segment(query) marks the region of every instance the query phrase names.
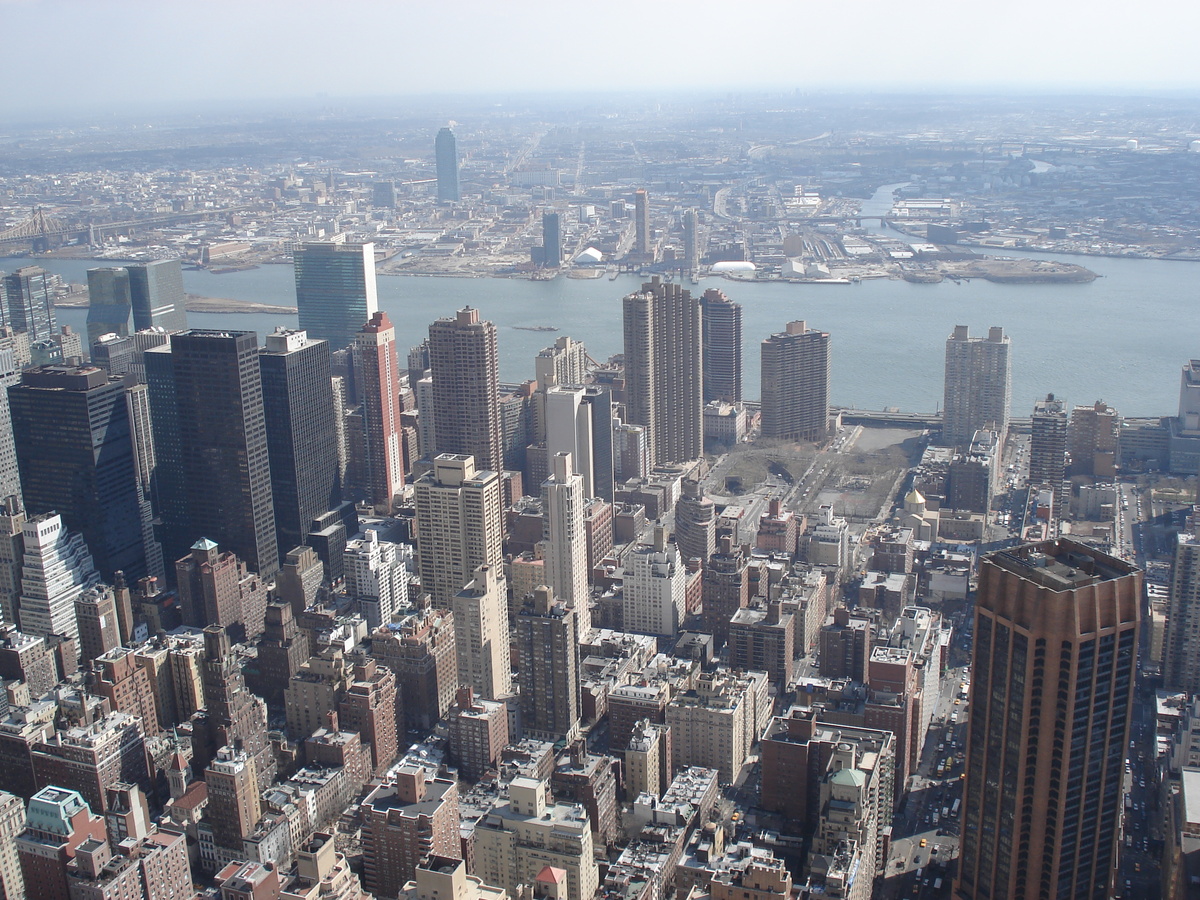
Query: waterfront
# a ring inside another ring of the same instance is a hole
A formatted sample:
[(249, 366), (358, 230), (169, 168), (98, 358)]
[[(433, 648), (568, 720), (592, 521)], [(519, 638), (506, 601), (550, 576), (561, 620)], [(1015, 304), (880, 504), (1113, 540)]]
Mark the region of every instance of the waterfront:
[[(1125, 415), (1167, 415), (1177, 411), (1180, 366), (1200, 350), (1195, 311), (1200, 290), (1200, 263), (1133, 259), (1089, 258), (1081, 261), (1101, 276), (1088, 284), (999, 285), (979, 280), (928, 285), (883, 279), (848, 285), (749, 283), (710, 278), (689, 287), (694, 293), (713, 286), (744, 306), (744, 393), (750, 399), (758, 396), (759, 343), (794, 318), (831, 333), (833, 351), (831, 396), (833, 403), (864, 408), (892, 406), (908, 411), (930, 412), (941, 404), (945, 339), (956, 324), (969, 324), (973, 333), (984, 333), (989, 325), (1002, 325), (1013, 340), (1013, 408), (1016, 415), (1027, 415), (1035, 401), (1050, 391), (1076, 405), (1103, 398)], [(552, 326), (584, 343), (597, 361), (621, 351), (621, 296), (640, 286), (641, 278), (534, 280), (400, 276), (378, 278), (380, 303), (395, 323), (403, 366), (405, 349), (425, 337), (429, 321), (469, 304), (499, 325), (501, 377), (509, 382), (531, 377), (536, 353), (557, 335), (519, 330), (514, 326)], [(222, 275), (185, 270), (185, 289), (200, 295), (294, 305), (294, 281), (289, 266), (266, 266)], [(190, 314), (193, 326), (267, 331), (278, 325), (296, 326), (295, 315)], [(0, 258), (2, 272), (34, 262), (81, 284), (96, 261)], [(60, 321), (84, 331), (86, 310), (59, 310)]]

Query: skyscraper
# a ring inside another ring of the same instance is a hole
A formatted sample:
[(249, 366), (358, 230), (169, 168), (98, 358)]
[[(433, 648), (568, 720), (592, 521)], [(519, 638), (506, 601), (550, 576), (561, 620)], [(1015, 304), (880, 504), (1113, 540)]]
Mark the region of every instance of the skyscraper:
[(579, 647), (575, 611), (555, 596), (551, 588), (543, 585), (534, 589), (532, 597), (527, 599), (516, 618), (516, 630), (520, 661), (520, 697), (523, 727), (527, 735), (550, 741), (565, 740), (569, 742), (578, 737), (580, 724)]
[(696, 209), (689, 209), (684, 212), (682, 221), (683, 231), (683, 263), (685, 272), (695, 273), (699, 269), (702, 253), (700, 230)]
[(459, 161), (454, 132), (448, 127), (442, 127), (435, 138), (435, 155), (438, 197), (439, 202), (457, 202), (461, 200), (459, 180)]
[(437, 319), (429, 328), (430, 367), (433, 385), (434, 428), (437, 452), (473, 456), (479, 470), (503, 471), (503, 443), (500, 413), (497, 329), (491, 321), (480, 321), (478, 309), (467, 307), (458, 311), (455, 318)]
[(942, 442), (949, 446), (968, 444), (977, 430), (986, 429), (998, 431), (1002, 447), (1006, 438), (1011, 400), (1011, 343), (1001, 327), (990, 327), (987, 338), (970, 337), (968, 326), (956, 325), (946, 344)]
[(1031, 419), (1029, 482), (1031, 486), (1049, 485), (1055, 489), (1057, 507), (1061, 510), (1067, 499), (1067, 484), (1065, 477), (1067, 458), (1068, 419), (1064, 402), (1048, 394), (1045, 400), (1036, 402)]
[(494, 471), (477, 471), (472, 456), (442, 454), (433, 459), (434, 469), (415, 481), (417, 564), (423, 590), (431, 595), (436, 606), (445, 608), (482, 565), (502, 567), (502, 514), (500, 476)]
[(362, 487), (366, 488), (367, 499), (380, 513), (391, 514), (396, 496), (404, 487), (404, 475), (397, 387), (399, 375), (395, 341), (395, 330), (385, 312), (376, 312), (355, 336), (354, 353), (356, 386), (362, 406), (363, 442)]
[(1132, 565), (1070, 540), (1057, 540), (991, 553), (982, 560), (975, 617), (974, 660), (962, 819), (962, 845), (956, 898), (1109, 897), (1122, 807), (1123, 762), (1130, 729), (1140, 620), (1141, 572)]
[(706, 403), (715, 400), (736, 403), (742, 401), (742, 306), (734, 303), (719, 289), (707, 289), (700, 298), (703, 321), (703, 361), (704, 383), (703, 399)]
[(26, 332), (31, 342), (49, 339), (57, 329), (50, 287), (50, 274), (37, 265), (20, 268), (4, 277), (3, 286), (7, 295), (4, 324), (20, 332)]
[(1164, 647), (1163, 682), (1166, 689), (1200, 693), (1200, 517), (1194, 507), (1185, 530), (1178, 534), (1171, 577)]
[(572, 608), (580, 637), (585, 636), (590, 629), (589, 593), (586, 539), (584, 529), (584, 493), (582, 476), (573, 471), (571, 453), (560, 452), (551, 457), (552, 474), (542, 485), (544, 515), (545, 565), (548, 583), (554, 593), (554, 598)]
[(643, 260), (652, 262), (652, 234), (650, 228), (648, 192), (644, 189), (638, 189), (635, 193), (635, 239), (634, 250), (636, 255)]
[(169, 522), (163, 546), (167, 559), (179, 559), (198, 538), (208, 538), (235, 554), (266, 579), (277, 571), (279, 558), (275, 527), (259, 357), (256, 333), (193, 329), (172, 335), (169, 347), (147, 351), (146, 358), (160, 484), (158, 513)]
[[(21, 492), (19, 476), (19, 467), (11, 424), (11, 417), (7, 389), (20, 381), (20, 367), (16, 361), (15, 340), (12, 334), (0, 335), (0, 502), (11, 496), (19, 496)], [(0, 294), (3, 290), (3, 284), (0, 284)]]
[(454, 596), (451, 603), (454, 619), (458, 677), (458, 684), (475, 686), (482, 698), (496, 701), (511, 691), (511, 669), (509, 651), (510, 635), (508, 619), (506, 582), (502, 565), (486, 564), (476, 567), (471, 579)]
[(90, 346), (104, 334), (129, 335), (132, 315), (132, 304), (128, 271), (121, 267), (101, 267), (87, 270), (88, 292), (87, 341)]
[(171, 332), (187, 329), (186, 308), (186, 297), (183, 286), (181, 259), (170, 259), (127, 265), (134, 330), (159, 329)]
[(544, 265), (548, 268), (556, 268), (562, 265), (562, 239), (560, 217), (558, 212), (544, 212), (542, 218), (544, 257)]
[(25, 506), (30, 514), (59, 512), (67, 529), (82, 533), (99, 573), (107, 580), (119, 569), (133, 582), (146, 574), (142, 502), (125, 388), (121, 379), (111, 381), (104, 371), (94, 366), (46, 366), (24, 371), (21, 384), (8, 390)]
[(299, 325), (314, 340), (328, 341), (332, 352), (352, 345), (358, 330), (378, 312), (374, 243), (364, 243), (307, 242), (294, 252), (294, 269)]
[(86, 591), (97, 586), (101, 582), (82, 536), (66, 530), (60, 516), (53, 512), (29, 518), (23, 525), (22, 534), (24, 549), (19, 607), (20, 628), (28, 634), (42, 637), (52, 634), (77, 637), (78, 627), (74, 601)]
[(341, 486), (339, 482), (333, 397), (328, 342), (310, 340), (305, 332), (280, 328), (266, 337), (266, 346), (259, 358), (267, 443), (278, 548), (282, 554), (302, 545), (313, 520), (341, 503)]
[(657, 276), (642, 289), (623, 298), (623, 312), (627, 423), (646, 427), (650, 463), (691, 460), (703, 454), (702, 382), (703, 378), (701, 314), (699, 302), (677, 284), (664, 283)]
[(830, 369), (830, 333), (808, 328), (804, 320), (788, 322), (785, 331), (771, 335), (761, 344), (761, 379), (762, 433), (764, 437), (795, 441), (822, 441), (828, 432)]

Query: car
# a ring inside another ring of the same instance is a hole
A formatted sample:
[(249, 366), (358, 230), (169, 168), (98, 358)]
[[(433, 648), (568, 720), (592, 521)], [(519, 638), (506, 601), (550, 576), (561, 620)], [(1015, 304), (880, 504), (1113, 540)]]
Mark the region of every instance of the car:
[(919, 844), (920, 848), (925, 848), (927, 845), (927, 839), (925, 838), (921, 838)]
[(919, 866), (921, 865), (921, 858), (920, 856), (916, 856), (913, 860), (913, 864)]

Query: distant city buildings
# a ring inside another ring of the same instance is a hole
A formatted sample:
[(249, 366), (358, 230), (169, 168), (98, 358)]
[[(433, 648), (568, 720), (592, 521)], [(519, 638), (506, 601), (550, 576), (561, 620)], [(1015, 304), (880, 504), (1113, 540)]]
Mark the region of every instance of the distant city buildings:
[(437, 185), (437, 197), (440, 202), (459, 202), (461, 198), (459, 179), (459, 159), (455, 134), (449, 127), (442, 127), (435, 138), (435, 154)]

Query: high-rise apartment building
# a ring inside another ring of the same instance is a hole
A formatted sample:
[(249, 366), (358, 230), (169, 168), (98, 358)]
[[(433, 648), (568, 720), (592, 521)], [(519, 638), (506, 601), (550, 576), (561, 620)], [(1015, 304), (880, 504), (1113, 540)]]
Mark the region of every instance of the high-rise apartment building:
[(652, 233), (650, 228), (648, 192), (644, 189), (638, 189), (635, 193), (634, 199), (635, 211), (635, 236), (634, 251), (639, 258), (646, 261), (653, 261)]
[(474, 686), (483, 699), (496, 700), (508, 694), (511, 688), (511, 669), (509, 651), (509, 635), (506, 586), (502, 566), (484, 564), (476, 569), (471, 580), (454, 596), (451, 602), (455, 626), (455, 640), (458, 669), (458, 684)]
[(701, 307), (703, 322), (703, 366), (704, 380), (703, 399), (705, 403), (716, 400), (736, 403), (742, 401), (742, 306), (733, 302), (719, 289), (708, 289), (701, 296)]
[(355, 335), (354, 344), (355, 378), (358, 397), (362, 405), (362, 458), (360, 487), (365, 489), (367, 499), (379, 513), (391, 514), (397, 497), (404, 487), (404, 471), (398, 390), (399, 369), (395, 345), (395, 330), (385, 312), (377, 312)]
[(805, 320), (788, 322), (785, 331), (771, 335), (761, 343), (762, 436), (786, 440), (820, 442), (828, 433), (830, 374), (830, 334), (807, 327)]
[(170, 259), (127, 265), (134, 332), (149, 329), (168, 332), (182, 331), (187, 328), (186, 313), (186, 298), (183, 286), (181, 259)]
[(459, 202), (461, 198), (459, 178), (459, 160), (455, 135), (449, 127), (441, 127), (435, 139), (435, 156), (438, 200), (442, 202)]
[(89, 667), (91, 661), (122, 644), (116, 609), (115, 596), (112, 588), (106, 585), (99, 585), (76, 597), (75, 608), (78, 631), (79, 660), (84, 667)]
[(703, 254), (703, 246), (701, 232), (697, 211), (693, 209), (688, 209), (683, 214), (682, 220), (683, 236), (683, 264), (686, 272), (694, 273), (698, 272)]
[(264, 578), (274, 575), (279, 565), (259, 356), (256, 333), (191, 329), (171, 336), (170, 346), (145, 353), (160, 483), (158, 512), (164, 522), (164, 553), (167, 559), (179, 559), (198, 538), (211, 539), (237, 555)]
[(545, 564), (548, 584), (553, 590), (555, 599), (561, 601), (573, 610), (575, 623), (581, 637), (591, 629), (586, 541), (584, 529), (584, 497), (582, 476), (572, 471), (572, 459), (570, 453), (558, 453), (552, 458), (553, 472), (542, 486), (544, 516)]
[(26, 814), (24, 801), (20, 797), (0, 790), (0, 897), (4, 900), (25, 900), (26, 892), (15, 840), (25, 828)]
[(229, 746), (221, 748), (204, 773), (208, 791), (208, 801), (205, 817), (211, 828), (215, 846), (236, 856), (241, 856), (244, 839), (252, 833), (262, 813), (260, 793), (253, 760), (245, 751)]
[(268, 592), (266, 585), (257, 575), (248, 571), (245, 562), (232, 552), (224, 551), (213, 541), (203, 538), (194, 544), (188, 554), (176, 561), (174, 569), (180, 607), (185, 623), (194, 626), (217, 625), (227, 628), (236, 642), (253, 641), (264, 631)]
[(535, 358), (535, 376), (539, 388), (546, 390), (552, 383), (558, 385), (583, 385), (587, 378), (588, 355), (584, 344), (567, 336), (561, 336), (556, 339), (554, 345), (541, 350)]
[(1171, 577), (1164, 645), (1163, 681), (1165, 689), (1200, 693), (1200, 518), (1195, 507), (1188, 520), (1187, 528), (1178, 534)]
[(719, 647), (725, 643), (728, 637), (731, 620), (736, 613), (747, 606), (749, 599), (749, 573), (748, 561), (741, 545), (735, 543), (728, 535), (721, 535), (717, 549), (706, 562), (703, 574), (702, 589), (705, 628), (713, 637), (715, 645)]
[(480, 565), (503, 566), (502, 533), (503, 524), (499, 473), (492, 471), (477, 471), (473, 456), (442, 454), (435, 458), (433, 470), (415, 481), (417, 566), (423, 590), (429, 593), (437, 606), (449, 607), (451, 600), (474, 575)]
[(560, 214), (556, 212), (544, 212), (542, 218), (544, 258), (544, 265), (548, 268), (556, 268), (562, 265), (562, 239)]
[(588, 900), (594, 896), (599, 885), (598, 869), (593, 849), (593, 834), (586, 811), (581, 805), (565, 803), (549, 804), (546, 780), (521, 776), (511, 780), (507, 802), (499, 802), (477, 823), (475, 831), (476, 848), (475, 871), (488, 884), (503, 888), (515, 897), (521, 884), (535, 884), (539, 875), (547, 866), (565, 873), (565, 884), (558, 887), (558, 900)]
[(143, 531), (143, 509), (125, 388), (121, 380), (110, 381), (104, 370), (89, 366), (45, 366), (24, 371), (21, 384), (8, 390), (25, 507), (32, 514), (59, 512), (67, 529), (82, 533), (102, 578), (111, 579), (117, 569), (133, 581), (147, 575)]
[(373, 770), (376, 774), (382, 774), (391, 766), (397, 754), (398, 740), (397, 701), (397, 682), (395, 674), (388, 668), (378, 664), (374, 659), (368, 658), (364, 661), (355, 665), (350, 682), (338, 707), (338, 719), (345, 730), (357, 732), (363, 742), (370, 745)]
[(523, 728), (526, 735), (549, 741), (565, 740), (569, 742), (578, 737), (580, 724), (579, 649), (574, 610), (555, 596), (550, 588), (544, 585), (534, 589), (532, 597), (527, 599), (516, 619), (516, 632), (520, 663), (519, 681)]
[(411, 547), (379, 540), (377, 529), (366, 529), (365, 538), (348, 541), (344, 554), (346, 595), (357, 602), (371, 632), (391, 624), (394, 614), (408, 605), (408, 582), (413, 562)]
[(20, 268), (4, 277), (3, 286), (7, 298), (4, 311), (5, 315), (4, 324), (18, 332), (26, 332), (31, 342), (49, 339), (57, 329), (51, 287), (51, 275), (39, 266), (28, 266)]
[(332, 352), (351, 346), (358, 330), (378, 312), (375, 264), (375, 244), (369, 243), (306, 242), (293, 253), (299, 326), (311, 339), (327, 341)]
[(675, 545), (667, 541), (665, 527), (655, 526), (653, 543), (640, 545), (626, 555), (622, 607), (624, 630), (637, 633), (674, 637), (679, 630), (685, 616), (685, 594), (687, 571)]
[[(10, 410), (7, 389), (19, 383), (21, 367), (16, 358), (16, 337), (7, 329), (0, 329), (0, 504), (10, 497), (20, 497), (21, 489), (15, 442), (12, 431)], [(4, 289), (0, 282), (0, 292)]]
[(664, 283), (657, 277), (623, 299), (626, 408), (628, 423), (646, 427), (650, 464), (695, 459), (703, 453), (703, 416), (702, 390), (703, 376), (701, 312), (700, 303), (678, 284)]
[(57, 513), (46, 513), (24, 521), (22, 532), (24, 550), (19, 607), (20, 626), (26, 633), (37, 636), (60, 635), (75, 638), (79, 635), (74, 601), (85, 592), (97, 586), (101, 580), (81, 535), (67, 530)]
[(264, 790), (274, 782), (276, 765), (267, 733), (267, 711), (264, 701), (247, 690), (239, 659), (232, 653), (232, 645), (224, 628), (218, 625), (205, 627), (203, 655), (199, 663), (203, 707), (209, 719), (210, 742), (202, 759), (198, 753), (192, 764), (198, 769), (214, 758), (218, 749), (225, 746), (242, 747), (253, 761), (259, 790)]
[(1110, 896), (1122, 807), (1124, 762), (1130, 729), (1140, 622), (1141, 572), (1132, 565), (1070, 540), (1057, 540), (991, 553), (982, 559), (976, 613), (962, 824), (962, 848), (955, 896), (962, 898), (1083, 897), (1099, 899)]
[(1006, 439), (1011, 401), (1011, 341), (1001, 327), (991, 327), (986, 338), (970, 336), (968, 326), (956, 325), (946, 344), (942, 442), (950, 447), (969, 443), (976, 431), (983, 429), (999, 432), (1001, 447)]
[(1067, 484), (1065, 476), (1067, 463), (1068, 421), (1065, 403), (1049, 393), (1044, 400), (1035, 403), (1031, 421), (1029, 480), (1030, 486), (1049, 485), (1056, 491), (1056, 502), (1061, 509), (1067, 498)]
[(423, 767), (400, 766), (391, 778), (373, 789), (361, 803), (364, 888), (377, 896), (394, 897), (414, 875), (419, 862), (429, 854), (455, 858), (461, 857), (458, 787), (454, 780), (430, 777)]
[(705, 496), (701, 483), (694, 479), (684, 479), (681, 494), (674, 507), (675, 523), (675, 539), (682, 557), (686, 561), (698, 558), (705, 566), (716, 549), (716, 508), (711, 498)]
[(1072, 474), (1084, 475), (1095, 478), (1110, 479), (1115, 477), (1117, 469), (1118, 442), (1121, 425), (1121, 418), (1117, 411), (1103, 401), (1097, 401), (1089, 406), (1077, 406), (1072, 409), (1069, 433), (1069, 445)]
[(503, 440), (500, 414), (497, 330), (493, 322), (480, 320), (478, 309), (467, 307), (458, 311), (455, 317), (436, 320), (429, 327), (430, 368), (433, 384), (433, 415), (437, 452), (473, 455), (480, 470), (503, 471)]
[(266, 337), (266, 345), (259, 357), (262, 392), (277, 541), (280, 556), (302, 545), (314, 519), (341, 504), (341, 487), (338, 475), (335, 420), (328, 342), (309, 339), (305, 332), (280, 328)]

